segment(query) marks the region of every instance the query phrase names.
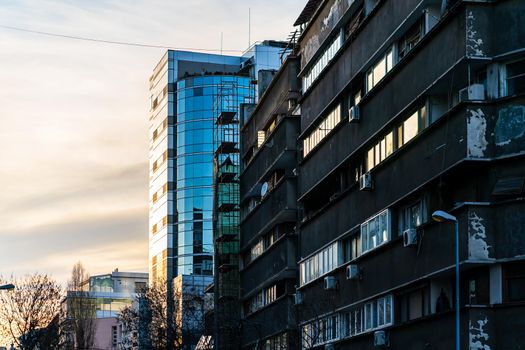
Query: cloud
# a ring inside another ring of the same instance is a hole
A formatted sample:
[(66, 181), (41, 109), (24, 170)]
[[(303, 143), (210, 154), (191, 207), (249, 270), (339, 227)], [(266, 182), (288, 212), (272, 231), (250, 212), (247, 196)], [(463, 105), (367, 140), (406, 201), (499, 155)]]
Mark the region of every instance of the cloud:
[(145, 270), (147, 266), (147, 208), (126, 212), (113, 212), (108, 214), (81, 218), (59, 223), (44, 225), (14, 232), (0, 231), (0, 236), (5, 243), (0, 250), (3, 262), (0, 269), (0, 274), (7, 275), (12, 273), (21, 274), (37, 271), (50, 272), (64, 283), (70, 268), (77, 261), (83, 261), (87, 269), (94, 273), (105, 273), (109, 267), (119, 267), (123, 270)]
[[(51, 272), (63, 281), (75, 261), (83, 260), (92, 273), (108, 272), (117, 266), (124, 270), (147, 268), (148, 119), (149, 105), (148, 79), (155, 65), (163, 54), (163, 49), (148, 49), (71, 40), (14, 31), (0, 28), (0, 159), (0, 272), (21, 274), (34, 271)], [(294, 0), (200, 0), (186, 1), (148, 0), (132, 1), (110, 0), (77, 1), (69, 0), (4, 0), (0, 9), (0, 22), (5, 25), (108, 40), (158, 44), (180, 47), (219, 48), (222, 34), (224, 49), (245, 49), (248, 43), (248, 9), (251, 9), (251, 42), (267, 39), (285, 39), (303, 4)]]

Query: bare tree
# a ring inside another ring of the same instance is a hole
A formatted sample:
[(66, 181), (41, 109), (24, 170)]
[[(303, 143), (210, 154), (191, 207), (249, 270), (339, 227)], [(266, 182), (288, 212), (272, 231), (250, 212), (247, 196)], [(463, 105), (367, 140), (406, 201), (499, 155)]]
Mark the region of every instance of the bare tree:
[(58, 343), (60, 326), (59, 322), (60, 317), (62, 290), (59, 284), (48, 275), (35, 273), (22, 278), (11, 278), (12, 283), (16, 286), (16, 290), (5, 293), (0, 293), (0, 331), (3, 336), (11, 339), (17, 348), (24, 350), (43, 349), (58, 349), (60, 344)]
[[(133, 305), (125, 308), (119, 313), (118, 320), (127, 334), (119, 345), (119, 349), (123, 350), (146, 349), (157, 350), (171, 348), (178, 350), (188, 348), (183, 342), (189, 339), (195, 340), (200, 331), (199, 337), (204, 331), (204, 313), (210, 306), (211, 300), (198, 293), (183, 293), (182, 288), (174, 288), (173, 295), (173, 306), (174, 310), (172, 318), (168, 320), (168, 299), (167, 282), (157, 282), (141, 293), (137, 295)], [(172, 336), (168, 335), (169, 330), (173, 332)]]
[(81, 262), (77, 262), (72, 269), (71, 277), (68, 283), (68, 288), (66, 301), (67, 305), (67, 312), (65, 326), (73, 341), (73, 344), (68, 344), (68, 347), (80, 350), (87, 349), (91, 349), (94, 343), (96, 310), (95, 300), (90, 293), (88, 284), (89, 279), (89, 275), (85, 269)]
[(309, 321), (300, 327), (300, 337), (299, 341), (303, 344), (297, 344), (298, 347), (309, 348), (316, 346), (320, 343), (326, 342), (335, 337), (340, 320), (334, 314), (336, 303), (338, 296), (337, 291), (329, 291), (315, 296), (315, 301), (306, 297), (302, 304), (295, 307), (294, 317), (296, 321), (307, 319)]

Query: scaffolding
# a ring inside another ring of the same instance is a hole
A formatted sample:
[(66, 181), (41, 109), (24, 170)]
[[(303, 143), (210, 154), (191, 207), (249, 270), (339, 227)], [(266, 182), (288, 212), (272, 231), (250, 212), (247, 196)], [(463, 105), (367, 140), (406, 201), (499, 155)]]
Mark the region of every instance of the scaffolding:
[(222, 81), (216, 90), (214, 105), (214, 110), (216, 117), (214, 132), (215, 153), (214, 158), (214, 301), (214, 339), (215, 349), (237, 349), (239, 345), (240, 304), (239, 293), (240, 282), (239, 275), (240, 194), (239, 179), (240, 170), (239, 129), (239, 120), (240, 110), (244, 103), (252, 103), (255, 95), (255, 89), (248, 84), (239, 84), (239, 80), (231, 79)]

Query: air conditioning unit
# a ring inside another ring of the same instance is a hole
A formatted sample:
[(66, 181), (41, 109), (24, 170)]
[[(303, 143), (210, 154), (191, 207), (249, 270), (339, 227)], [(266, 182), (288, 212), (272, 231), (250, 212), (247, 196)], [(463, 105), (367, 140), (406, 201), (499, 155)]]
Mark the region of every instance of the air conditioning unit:
[(373, 188), (373, 183), (372, 179), (371, 174), (370, 172), (367, 172), (360, 177), (360, 190), (372, 190)]
[(406, 230), (403, 232), (403, 241), (404, 247), (408, 247), (417, 245), (418, 239), (417, 235), (417, 231), (415, 228), (411, 228)]
[(324, 289), (327, 290), (334, 290), (338, 289), (338, 283), (337, 279), (333, 276), (328, 276), (324, 278)]
[(354, 105), (356, 106), (352, 106), (349, 110), (349, 122), (356, 122), (360, 120), (360, 109), (358, 105)]
[(354, 264), (351, 264), (347, 266), (346, 271), (346, 275), (347, 279), (352, 280), (358, 279), (360, 278), (360, 274), (358, 266)]
[(334, 344), (330, 343), (331, 344), (326, 344), (324, 348), (326, 350), (334, 350)]
[(478, 100), (484, 100), (485, 98), (485, 92), (484, 85), (482, 84), (473, 84), (459, 91), (459, 102)]
[(379, 347), (384, 347), (388, 346), (388, 342), (389, 343), (387, 335), (385, 331), (382, 330), (374, 332), (374, 346)]
[(301, 305), (303, 302), (303, 296), (301, 292), (299, 291), (297, 291), (294, 295), (294, 304), (297, 305)]

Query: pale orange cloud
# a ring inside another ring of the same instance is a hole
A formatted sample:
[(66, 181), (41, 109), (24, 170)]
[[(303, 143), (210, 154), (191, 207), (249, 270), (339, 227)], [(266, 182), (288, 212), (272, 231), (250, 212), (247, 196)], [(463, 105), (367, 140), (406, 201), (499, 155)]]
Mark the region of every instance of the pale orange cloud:
[[(36, 270), (52, 273), (63, 282), (73, 263), (81, 259), (91, 273), (106, 273), (118, 266), (122, 270), (147, 270), (147, 170), (148, 77), (164, 51), (160, 49), (148, 49), (75, 41), (0, 29), (0, 234), (0, 274), (22, 274)], [(0, 24), (110, 40), (142, 42), (184, 47), (219, 48), (222, 31), (224, 48), (245, 49), (248, 42), (247, 8), (251, 7), (251, 40), (284, 39), (305, 1), (290, 0), (270, 1), (210, 0), (175, 1), (142, 0), (138, 1), (105, 0), (83, 1), (61, 0), (5, 0), (0, 8)]]

